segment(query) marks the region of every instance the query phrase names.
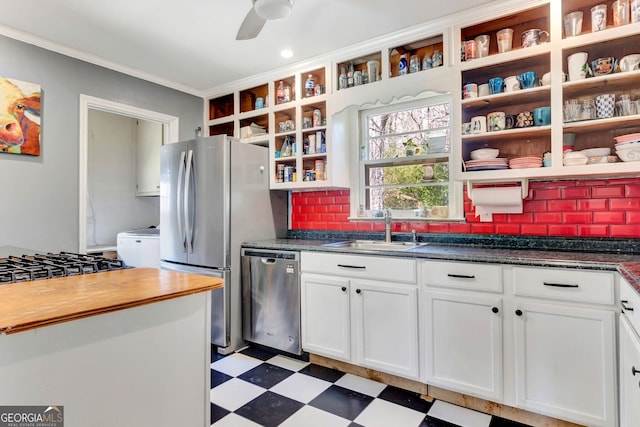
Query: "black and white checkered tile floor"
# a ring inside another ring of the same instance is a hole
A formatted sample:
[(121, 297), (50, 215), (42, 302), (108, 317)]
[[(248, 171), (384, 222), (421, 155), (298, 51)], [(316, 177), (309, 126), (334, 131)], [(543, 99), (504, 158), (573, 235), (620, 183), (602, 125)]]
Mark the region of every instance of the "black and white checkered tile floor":
[(475, 427), (525, 427), (525, 425), (436, 400), (432, 403), (424, 400), (417, 394), (367, 379), (256, 348), (250, 347), (227, 356), (212, 355), (211, 386), (211, 425), (217, 427), (273, 427), (277, 426), (290, 427), (390, 427), (450, 427), (454, 426)]

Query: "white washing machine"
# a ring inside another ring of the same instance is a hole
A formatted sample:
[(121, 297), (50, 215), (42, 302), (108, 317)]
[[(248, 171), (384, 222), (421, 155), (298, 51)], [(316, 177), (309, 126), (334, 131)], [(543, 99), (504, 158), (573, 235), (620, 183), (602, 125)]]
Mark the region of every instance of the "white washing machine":
[(128, 266), (137, 267), (147, 267), (160, 268), (160, 230), (157, 228), (147, 228), (122, 232), (117, 234), (117, 249), (118, 257), (125, 262)]

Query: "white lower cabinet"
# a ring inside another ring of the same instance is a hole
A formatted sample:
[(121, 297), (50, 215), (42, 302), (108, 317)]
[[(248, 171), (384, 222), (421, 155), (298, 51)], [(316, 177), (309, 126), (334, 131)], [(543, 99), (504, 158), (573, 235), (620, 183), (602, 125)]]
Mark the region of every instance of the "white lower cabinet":
[(514, 267), (513, 272), (514, 295), (512, 316), (514, 333), (515, 383), (515, 403), (517, 407), (588, 426), (616, 426), (617, 416), (616, 324), (614, 275), (610, 272), (553, 268)]
[(619, 318), (619, 360), (620, 404), (620, 427), (640, 427), (640, 338), (639, 334), (640, 320), (640, 295), (625, 279), (621, 279), (620, 288), (620, 306), (622, 313)]
[(345, 361), (349, 361), (351, 357), (350, 344), (351, 331), (350, 324), (350, 284), (348, 279), (327, 277), (314, 274), (301, 273), (301, 307), (302, 345), (304, 350), (310, 352)]
[(543, 268), (456, 262), (422, 261), (422, 276), (424, 296), (425, 353), (424, 358), (425, 380), (429, 384), (584, 425), (613, 427), (617, 425), (615, 280), (612, 272), (556, 268)]
[[(419, 379), (418, 291), (415, 260), (344, 255), (307, 253), (303, 252), (301, 256), (302, 316), (302, 343), (305, 351), (411, 379)], [(404, 282), (396, 283), (387, 277), (382, 280), (368, 279), (381, 269), (389, 276), (395, 276)], [(325, 270), (321, 275), (317, 270)]]
[(590, 426), (616, 426), (615, 313), (611, 310), (577, 307), (561, 304), (549, 304), (519, 300), (515, 304), (515, 365), (516, 405), (521, 408)]
[(620, 391), (620, 427), (635, 427), (640, 425), (640, 339), (629, 322), (624, 316), (620, 316), (619, 358), (620, 364), (619, 369)]
[(503, 327), (502, 296), (487, 296), (474, 293), (455, 291), (450, 292), (427, 290), (425, 294), (426, 308), (425, 346), (426, 352), (425, 362), (427, 383), (459, 392), (495, 401), (502, 401), (503, 362), (502, 357)]

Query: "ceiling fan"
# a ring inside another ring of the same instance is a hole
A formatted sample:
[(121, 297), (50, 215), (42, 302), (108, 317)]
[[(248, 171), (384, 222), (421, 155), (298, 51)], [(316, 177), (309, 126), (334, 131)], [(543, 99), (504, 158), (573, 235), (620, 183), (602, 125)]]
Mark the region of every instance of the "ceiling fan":
[(289, 15), (293, 6), (294, 0), (252, 0), (253, 5), (243, 21), (237, 33), (236, 40), (246, 40), (255, 38), (260, 32), (267, 20), (275, 20), (284, 18)]

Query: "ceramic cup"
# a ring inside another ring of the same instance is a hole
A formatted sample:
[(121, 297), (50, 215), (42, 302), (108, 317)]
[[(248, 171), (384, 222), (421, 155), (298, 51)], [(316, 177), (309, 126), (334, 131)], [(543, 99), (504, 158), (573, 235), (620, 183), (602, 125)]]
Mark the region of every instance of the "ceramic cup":
[(516, 124), (516, 120), (517, 116), (515, 115), (506, 115), (505, 118), (505, 129), (510, 129), (514, 128)]
[(477, 57), (479, 58), (488, 56), (489, 54), (490, 39), (489, 35), (480, 35), (475, 38), (475, 40), (477, 48)]
[(528, 71), (523, 73), (516, 76), (520, 84), (523, 89), (527, 89), (535, 87), (537, 82), (537, 76), (535, 71)]
[(625, 25), (630, 22), (629, 11), (630, 11), (629, 4), (629, 0), (617, 0), (612, 3), (611, 13), (612, 12), (613, 23), (614, 27), (616, 26)]
[(516, 122), (515, 127), (517, 128), (521, 128), (533, 126), (534, 122), (532, 113), (529, 111), (523, 111), (516, 116)]
[(551, 111), (550, 107), (540, 107), (533, 110), (533, 117), (535, 126), (543, 126), (551, 124)]
[(549, 38), (549, 32), (538, 29), (529, 29), (521, 34), (522, 47), (525, 48), (538, 45), (546, 42)]
[(481, 97), (490, 95), (490, 93), (489, 84), (487, 83), (479, 85), (478, 86), (478, 96)]
[(469, 40), (465, 41), (465, 58), (466, 60), (475, 59), (477, 56), (477, 45), (475, 40)]
[(630, 18), (632, 23), (636, 23), (640, 22), (640, 0), (630, 0), (630, 11), (631, 9)]
[(462, 94), (462, 98), (464, 99), (477, 98), (478, 96), (478, 85), (475, 83), (466, 83), (463, 87)]
[(617, 64), (617, 60), (613, 57), (605, 57), (603, 58), (599, 58), (591, 62), (591, 70), (595, 76), (599, 76), (613, 73), (615, 71)]
[(462, 126), (461, 132), (464, 136), (465, 135), (471, 134), (472, 127), (471, 122), (465, 122), (467, 123), (463, 123)]
[(512, 49), (513, 37), (513, 29), (508, 28), (500, 30), (496, 33), (498, 49), (499, 53), (507, 52)]
[(591, 8), (592, 32), (600, 31), (606, 29), (607, 5), (605, 4), (601, 4)]
[(517, 78), (516, 76), (509, 76), (504, 79), (504, 82), (505, 92), (511, 92), (516, 91), (521, 89), (520, 83)]
[(502, 92), (503, 90), (504, 81), (503, 78), (499, 77), (494, 77), (489, 80), (488, 85), (489, 83), (489, 88), (490, 94), (497, 94)]
[(260, 98), (256, 98), (255, 103), (255, 109), (261, 109), (265, 107), (265, 105), (264, 98), (258, 97)]
[(505, 112), (492, 112), (487, 115), (487, 131), (499, 131), (505, 129)]
[(619, 62), (620, 70), (624, 72), (640, 69), (640, 54), (632, 54), (623, 57)]
[(474, 134), (484, 133), (487, 132), (487, 121), (485, 116), (476, 116), (471, 119), (471, 133)]
[(565, 37), (573, 37), (582, 34), (583, 16), (583, 11), (576, 11), (568, 14), (564, 16), (564, 21)]
[(372, 60), (367, 62), (367, 67), (368, 81), (369, 83), (377, 81), (379, 72), (379, 62), (375, 60)]
[(569, 80), (572, 81), (586, 78), (587, 72), (587, 60), (588, 54), (585, 52), (580, 52), (572, 54), (567, 58), (568, 66)]
[(597, 118), (609, 118), (614, 116), (615, 108), (615, 94), (604, 94), (596, 97), (596, 114)]

